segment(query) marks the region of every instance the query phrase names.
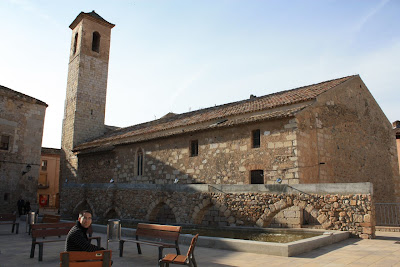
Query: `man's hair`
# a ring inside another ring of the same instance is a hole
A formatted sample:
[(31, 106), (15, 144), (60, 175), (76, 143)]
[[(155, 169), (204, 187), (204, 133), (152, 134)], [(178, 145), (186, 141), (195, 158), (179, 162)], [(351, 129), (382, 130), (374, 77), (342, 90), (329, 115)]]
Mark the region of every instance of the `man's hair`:
[(79, 212), (79, 218), (84, 216), (84, 212), (85, 213), (93, 214), (88, 210), (81, 210), (83, 211)]

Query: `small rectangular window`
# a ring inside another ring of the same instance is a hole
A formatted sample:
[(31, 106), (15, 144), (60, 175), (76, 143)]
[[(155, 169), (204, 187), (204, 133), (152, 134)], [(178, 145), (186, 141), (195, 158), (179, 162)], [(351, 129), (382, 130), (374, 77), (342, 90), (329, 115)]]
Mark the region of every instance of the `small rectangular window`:
[(190, 149), (190, 153), (191, 157), (198, 156), (198, 140), (192, 140), (191, 143)]
[(47, 171), (47, 160), (42, 160), (41, 166), (41, 170), (43, 171)]
[(140, 149), (137, 153), (137, 174), (138, 176), (142, 176), (143, 174), (143, 153)]
[(252, 147), (255, 148), (259, 148), (260, 146), (260, 129), (258, 129), (253, 131), (252, 132)]
[(9, 148), (10, 136), (5, 135), (1, 135), (0, 151), (1, 150), (8, 150)]
[(264, 177), (263, 170), (252, 170), (251, 173), (251, 184), (264, 184)]
[(38, 185), (42, 186), (46, 186), (48, 185), (47, 174), (40, 174), (38, 181)]

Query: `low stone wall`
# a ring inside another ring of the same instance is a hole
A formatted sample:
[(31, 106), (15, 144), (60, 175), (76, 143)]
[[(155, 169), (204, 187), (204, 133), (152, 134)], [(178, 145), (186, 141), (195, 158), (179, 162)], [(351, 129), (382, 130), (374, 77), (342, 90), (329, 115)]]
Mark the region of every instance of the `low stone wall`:
[[(361, 184), (331, 184), (326, 184), (322, 187), (313, 185), (306, 187), (302, 185), (291, 186), (281, 185), (222, 186), (208, 185), (179, 185), (161, 186), (155, 185), (109, 184), (72, 184), (64, 185), (61, 196), (62, 206), (61, 210), (63, 217), (76, 217), (78, 212), (83, 209), (91, 209), (94, 217), (107, 219), (112, 218), (129, 219), (139, 221), (150, 221), (164, 223), (197, 224), (216, 226), (248, 226), (269, 227), (279, 213), (283, 211), (291, 212), (290, 208), (294, 207), (300, 211), (304, 210), (318, 222), (323, 229), (328, 229), (348, 231), (354, 235), (364, 238), (373, 238), (375, 234), (375, 220), (372, 202), (371, 186), (368, 182)], [(300, 218), (295, 220), (300, 223)], [(293, 223), (291, 227), (297, 224)]]

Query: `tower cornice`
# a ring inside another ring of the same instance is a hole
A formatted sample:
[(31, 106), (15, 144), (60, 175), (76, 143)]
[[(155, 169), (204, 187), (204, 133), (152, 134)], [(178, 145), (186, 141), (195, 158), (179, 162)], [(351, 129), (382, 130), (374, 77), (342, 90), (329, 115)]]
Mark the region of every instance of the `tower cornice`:
[(69, 27), (70, 29), (74, 29), (80, 22), (82, 20), (85, 18), (99, 23), (111, 29), (116, 25), (109, 22), (104, 19), (93, 10), (93, 11), (88, 13), (82, 12), (81, 12), (71, 24)]

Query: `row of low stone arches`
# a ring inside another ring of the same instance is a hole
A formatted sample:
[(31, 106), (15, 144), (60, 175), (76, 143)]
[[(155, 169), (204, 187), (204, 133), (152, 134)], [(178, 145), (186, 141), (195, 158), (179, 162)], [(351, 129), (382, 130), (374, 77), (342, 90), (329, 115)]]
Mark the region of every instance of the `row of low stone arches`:
[[(205, 199), (195, 207), (188, 219), (185, 219), (176, 212), (172, 204), (169, 199), (160, 198), (150, 204), (146, 215), (143, 221), (167, 224), (174, 224), (185, 223), (208, 226), (215, 227), (235, 225), (242, 225), (241, 218), (237, 218), (233, 216), (231, 211), (225, 205), (216, 205), (209, 199)], [(291, 201), (287, 202), (283, 199), (266, 209), (264, 213), (255, 223), (258, 227), (269, 227), (277, 214), (293, 206), (300, 206), (299, 203)], [(92, 211), (93, 217), (102, 218), (105, 220), (121, 218), (121, 210), (117, 207), (110, 207), (101, 214), (97, 214), (92, 204), (86, 200), (83, 200), (76, 205), (73, 212), (75, 218), (77, 217), (79, 212), (86, 209)], [(319, 216), (318, 209), (316, 209), (310, 204), (305, 205), (302, 202), (302, 210), (307, 220), (306, 224), (310, 224), (320, 228), (328, 229), (331, 225), (326, 222), (330, 219), (325, 216)]]

